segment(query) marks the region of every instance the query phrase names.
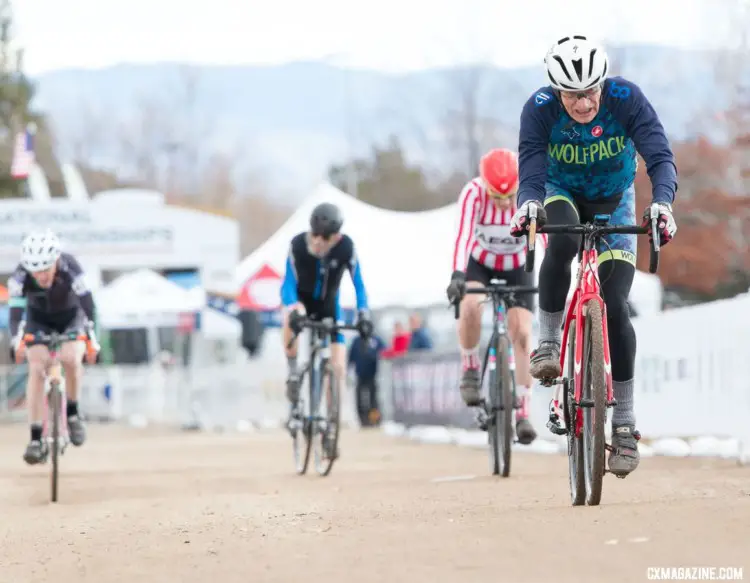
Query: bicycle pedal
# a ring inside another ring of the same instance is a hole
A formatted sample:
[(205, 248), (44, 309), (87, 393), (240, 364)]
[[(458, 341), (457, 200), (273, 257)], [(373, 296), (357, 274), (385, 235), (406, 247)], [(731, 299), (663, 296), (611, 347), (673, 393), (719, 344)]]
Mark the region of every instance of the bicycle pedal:
[(606, 474), (608, 473), (613, 475), (620, 479), (624, 479), (628, 477), (629, 474), (623, 474), (612, 472), (611, 470), (607, 469), (606, 468), (605, 473)]
[(557, 385), (563, 384), (565, 380), (564, 377), (560, 377), (556, 378), (546, 378), (538, 379), (541, 385), (547, 387), (551, 387)]

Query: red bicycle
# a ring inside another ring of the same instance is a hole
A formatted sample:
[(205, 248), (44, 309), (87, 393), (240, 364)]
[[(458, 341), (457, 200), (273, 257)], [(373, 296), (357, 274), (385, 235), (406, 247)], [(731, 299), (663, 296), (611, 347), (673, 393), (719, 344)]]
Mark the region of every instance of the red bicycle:
[[(560, 358), (561, 371), (565, 371), (565, 358), (569, 352), (567, 375), (557, 379), (544, 379), (539, 382), (545, 386), (557, 385), (547, 426), (553, 433), (567, 436), (571, 500), (573, 505), (598, 505), (601, 499), (603, 479), (606, 472), (605, 451), (612, 449), (605, 439), (605, 427), (608, 408), (617, 405), (613, 393), (610, 355), (605, 304), (601, 295), (601, 284), (599, 280), (597, 243), (606, 234), (648, 234), (649, 228), (633, 225), (609, 225), (610, 215), (595, 215), (593, 222), (575, 225), (551, 225), (536, 227), (536, 207), (532, 206), (528, 233), (526, 270), (530, 272), (534, 267), (536, 233), (572, 234), (581, 236), (576, 289), (566, 312)], [(654, 274), (658, 267), (659, 239), (652, 236), (649, 271)], [(651, 228), (656, 234), (659, 215), (658, 206), (652, 205), (650, 209)], [(560, 408), (561, 386), (563, 402)], [(564, 426), (559, 418), (562, 411)]]

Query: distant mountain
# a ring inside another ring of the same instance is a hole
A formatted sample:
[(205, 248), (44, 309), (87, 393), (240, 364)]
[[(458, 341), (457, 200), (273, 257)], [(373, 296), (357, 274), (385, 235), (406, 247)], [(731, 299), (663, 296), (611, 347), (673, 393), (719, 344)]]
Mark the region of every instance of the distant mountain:
[[(247, 167), (267, 173), (273, 183), (300, 193), (324, 176), (329, 164), (347, 158), (347, 130), (354, 135), (355, 152), (364, 153), (373, 142), (383, 142), (392, 132), (401, 135), (411, 159), (445, 167), (457, 156), (448, 146), (459, 138), (445, 129), (450, 111), (462, 111), (462, 94), (477, 94), (478, 116), (495, 121), (499, 132), (487, 137), (487, 146), (503, 137), (515, 144), (520, 107), (532, 92), (545, 83), (541, 68), (505, 69), (487, 68), (478, 75), (465, 68), (430, 70), (398, 75), (366, 70), (346, 70), (321, 62), (300, 62), (277, 66), (185, 66), (177, 64), (120, 65), (98, 70), (60, 70), (39, 76), (37, 105), (51, 116), (59, 136), (61, 155), (70, 155), (83, 141), (96, 162), (115, 166), (120, 156), (119, 127), (153, 141), (148, 129), (140, 129), (145, 103), (161, 103), (148, 126), (157, 134), (162, 123), (189, 119), (199, 135), (206, 135), (206, 153), (218, 148), (240, 151)], [(680, 139), (712, 129), (711, 114), (724, 107), (714, 78), (715, 62), (709, 54), (652, 46), (632, 46), (610, 51), (617, 71), (640, 85), (654, 105), (670, 135)]]

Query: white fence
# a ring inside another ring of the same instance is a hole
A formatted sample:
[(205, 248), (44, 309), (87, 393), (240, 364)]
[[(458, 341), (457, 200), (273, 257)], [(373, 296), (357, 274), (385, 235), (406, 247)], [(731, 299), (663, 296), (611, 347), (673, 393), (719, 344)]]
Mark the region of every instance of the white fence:
[[(261, 426), (277, 424), (286, 418), (288, 407), (284, 394), (284, 368), (264, 366), (262, 362), (249, 362), (241, 365), (204, 367), (199, 369), (166, 369), (160, 365), (138, 366), (88, 367), (85, 372), (81, 396), (81, 407), (90, 420), (123, 421), (181, 426), (199, 421), (204, 427), (234, 428), (238, 422), (247, 422)], [(22, 388), (16, 385), (13, 391), (7, 369), (0, 376), (0, 420), (25, 419), (25, 410), (11, 408), (19, 395), (23, 394)]]
[[(147, 366), (107, 366), (87, 367), (84, 376), (80, 399), (82, 411), (90, 421), (122, 421), (137, 425), (153, 424), (180, 427), (198, 426), (205, 429), (234, 429), (239, 426), (278, 427), (287, 421), (290, 406), (285, 395), (286, 364), (264, 360), (253, 360), (241, 364), (231, 365), (218, 365), (185, 369), (164, 367), (158, 364)], [(24, 393), (24, 379), (11, 367), (0, 367), (0, 422), (26, 419), (25, 407), (13, 406)], [(355, 423), (352, 391), (347, 390), (343, 396), (342, 421), (347, 424)]]

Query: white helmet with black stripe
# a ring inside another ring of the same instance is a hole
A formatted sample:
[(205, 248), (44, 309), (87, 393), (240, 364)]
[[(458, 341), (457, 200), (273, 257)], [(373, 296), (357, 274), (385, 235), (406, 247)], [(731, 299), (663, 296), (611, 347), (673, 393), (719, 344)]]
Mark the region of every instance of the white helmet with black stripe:
[(21, 265), (29, 272), (37, 272), (46, 270), (53, 266), (61, 255), (61, 251), (59, 239), (50, 229), (46, 231), (36, 232), (27, 235), (24, 239), (21, 246)]
[(602, 46), (584, 36), (577, 35), (565, 37), (556, 42), (546, 55), (545, 60), (547, 76), (553, 88), (563, 91), (584, 91), (604, 82), (607, 77), (609, 66), (607, 54)]

